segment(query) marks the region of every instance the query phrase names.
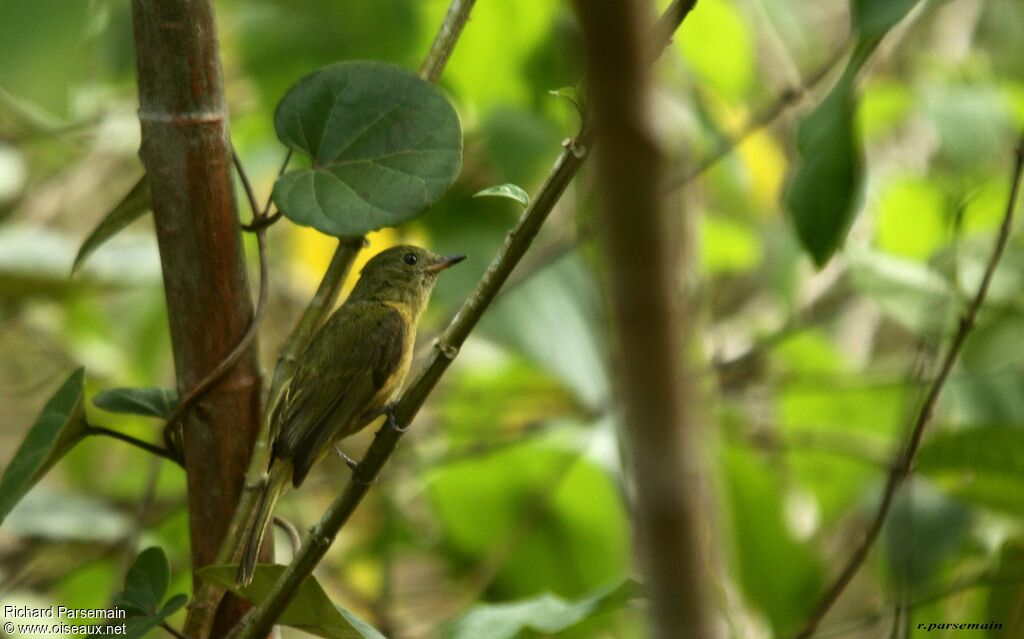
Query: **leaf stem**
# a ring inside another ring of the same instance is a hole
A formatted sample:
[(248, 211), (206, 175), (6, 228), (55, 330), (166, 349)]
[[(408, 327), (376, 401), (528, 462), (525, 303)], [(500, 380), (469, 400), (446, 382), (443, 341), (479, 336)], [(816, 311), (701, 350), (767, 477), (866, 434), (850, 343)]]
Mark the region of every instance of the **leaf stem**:
[(816, 604), (814, 610), (795, 637), (799, 639), (808, 639), (813, 636), (821, 621), (843, 593), (864, 562), (877, 539), (894, 502), (895, 495), (910, 472), (926, 428), (933, 417), (944, 386), (968, 337), (973, 329), (1000, 260), (1010, 237), (1024, 173), (1024, 135), (1022, 135), (1015, 150), (1015, 160), (1005, 212), (994, 247), (987, 263), (982, 280), (973, 298), (961, 317), (957, 329), (937, 375), (932, 382), (917, 413), (907, 442), (891, 467), (881, 502), (862, 540), (839, 575)]
[(443, 22), (435, 37), (430, 50), (420, 68), (419, 74), (421, 78), (432, 84), (436, 84), (450, 57), (472, 10), (475, 0), (453, 0), (450, 4)]
[(181, 465), (180, 461), (172, 452), (165, 448), (136, 438), (121, 432), (108, 428), (100, 426), (89, 425), (86, 431), (87, 435), (94, 436), (104, 436), (119, 440), (158, 456)]

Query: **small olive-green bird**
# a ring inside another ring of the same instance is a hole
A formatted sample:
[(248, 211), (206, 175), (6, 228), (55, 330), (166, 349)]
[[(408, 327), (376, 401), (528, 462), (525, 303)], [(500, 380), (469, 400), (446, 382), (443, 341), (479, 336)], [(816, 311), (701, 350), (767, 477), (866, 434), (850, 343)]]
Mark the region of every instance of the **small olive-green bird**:
[(272, 517), (274, 505), (289, 483), (298, 488), (313, 465), (327, 455), (337, 441), (356, 433), (385, 412), (402, 387), (411, 364), (417, 324), (441, 272), (462, 260), (465, 256), (443, 257), (414, 246), (395, 246), (376, 255), (366, 264), (351, 295), (320, 329), (302, 355), (294, 376), (288, 381), (273, 416), (274, 437), (268, 476), (260, 497), (257, 514), (247, 534), (236, 580), (240, 586), (251, 582), (264, 535)]

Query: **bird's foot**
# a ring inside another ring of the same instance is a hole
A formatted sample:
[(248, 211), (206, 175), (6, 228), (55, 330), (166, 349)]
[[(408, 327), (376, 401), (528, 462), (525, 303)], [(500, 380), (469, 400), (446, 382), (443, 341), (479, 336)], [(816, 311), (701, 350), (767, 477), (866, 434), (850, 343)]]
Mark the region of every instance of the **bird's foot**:
[(338, 444), (334, 444), (334, 451), (351, 470), (355, 471), (358, 465), (358, 462), (349, 456), (342, 450)]
[(394, 414), (394, 406), (390, 406), (385, 409), (386, 422), (390, 428), (400, 433), (404, 433), (408, 430), (409, 426), (400, 426)]

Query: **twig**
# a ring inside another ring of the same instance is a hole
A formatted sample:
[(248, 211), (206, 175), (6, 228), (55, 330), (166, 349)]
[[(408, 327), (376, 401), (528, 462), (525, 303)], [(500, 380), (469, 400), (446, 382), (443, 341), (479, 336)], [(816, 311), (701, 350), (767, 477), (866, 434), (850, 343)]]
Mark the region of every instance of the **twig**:
[(739, 131), (732, 135), (722, 135), (713, 151), (692, 168), (680, 170), (666, 180), (666, 189), (673, 190), (691, 182), (731, 153), (753, 133), (769, 125), (791, 108), (801, 103), (817, 85), (830, 75), (833, 70), (845, 57), (849, 45), (845, 44), (830, 56), (828, 60), (808, 76), (800, 85), (791, 87), (782, 92), (774, 101), (767, 105), (747, 121)]
[(895, 495), (910, 471), (926, 427), (933, 417), (939, 397), (965, 342), (975, 325), (977, 317), (983, 304), (998, 264), (1008, 242), (1013, 225), (1014, 213), (1018, 202), (1024, 166), (1024, 136), (1022, 136), (1015, 151), (1015, 159), (1007, 205), (992, 253), (988, 261), (982, 280), (974, 297), (964, 313), (937, 375), (932, 382), (921, 406), (906, 444), (890, 471), (881, 503), (863, 539), (838, 577), (818, 602), (813, 612), (796, 635), (796, 639), (807, 639), (811, 637), (825, 615), (839, 598), (861, 566), (879, 535), (893, 503)]
[(273, 518), (273, 524), (278, 526), (288, 536), (291, 548), (293, 554), (297, 552), (301, 545), (301, 537), (295, 526), (290, 522), (282, 517), (275, 515)]
[(475, 0), (453, 0), (449, 6), (444, 20), (420, 69), (419, 74), (421, 78), (432, 84), (436, 84), (448, 61), (475, 4)]
[[(437, 340), (428, 359), (395, 406), (392, 413), (399, 428), (381, 428), (363, 459), (353, 472), (342, 493), (330, 506), (312, 530), (303, 545), (262, 601), (241, 623), (241, 628), (232, 635), (244, 639), (254, 639), (265, 635), (295, 595), (300, 585), (324, 556), (338, 532), (358, 506), (395, 448), (402, 435), (440, 378), (457, 355), (459, 349), (523, 256), (549, 214), (584, 162), (593, 139), (588, 128), (563, 144), (563, 149), (539, 192), (508, 233), (503, 244), (475, 288)], [(675, 0), (665, 13), (683, 19), (695, 2), (691, 0)]]
[(166, 622), (160, 622), (160, 627), (170, 634), (178, 639), (188, 639), (188, 637), (179, 631), (175, 629)]
[(177, 458), (173, 452), (165, 448), (136, 438), (121, 432), (101, 426), (90, 425), (86, 431), (88, 435), (103, 436), (110, 437), (125, 442), (150, 453), (169, 460), (181, 465), (181, 461)]

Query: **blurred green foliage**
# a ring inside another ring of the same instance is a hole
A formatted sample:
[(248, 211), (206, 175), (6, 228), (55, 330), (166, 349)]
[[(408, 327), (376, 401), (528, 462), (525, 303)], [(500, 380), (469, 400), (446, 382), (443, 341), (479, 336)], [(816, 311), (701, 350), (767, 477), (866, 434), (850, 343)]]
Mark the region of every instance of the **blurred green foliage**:
[[(978, 286), (1005, 205), (1012, 149), (1024, 121), (1024, 4), (1010, 0), (917, 3), (855, 74), (841, 79), (855, 23), (846, 0), (701, 0), (656, 68), (652, 113), (674, 176), (686, 172), (833, 59), (806, 99), (752, 133), (673, 196), (673, 214), (694, 233), (692, 265), (679, 286), (698, 303), (702, 397), (705, 556), (720, 577), (708, 594), (734, 637), (788, 636), (844, 561), (878, 502), (890, 456), (902, 440), (965, 301)], [(604, 267), (593, 245), (594, 178), (585, 170), (561, 201), (528, 255), (436, 391), (403, 446), (317, 572), (327, 597), (393, 637), (438, 637), (502, 610), (578, 610), (635, 575), (629, 522), (631, 487), (624, 482), (600, 279)], [(0, 4), (0, 393), (0, 462), (4, 467), (69, 371), (86, 366), (85, 396), (116, 387), (175, 386), (156, 247), (147, 218), (137, 220), (95, 251), (72, 280), (68, 274), (78, 246), (140, 177), (129, 3), (112, 0), (6, 0)], [(1024, 523), (1020, 493), (1024, 419), (1024, 239), (1016, 230), (976, 329), (949, 381), (911, 482), (900, 495), (882, 543), (823, 628), (850, 624), (852, 637), (888, 636), (900, 603), (910, 607), (904, 623), (997, 620), (1019, 629)], [(439, 85), (458, 111), (465, 135), (463, 173), (424, 218), (371, 235), (372, 251), (401, 240), (470, 256), (441, 283), (421, 330), (424, 348), (481, 275), (522, 206), (504, 198), (472, 198), (483, 189), (511, 182), (534, 196), (563, 141), (579, 124), (574, 106), (548, 92), (578, 85), (580, 36), (567, 3), (510, 0), (478, 5)], [(181, 471), (111, 439), (89, 438), (66, 455), (0, 527), (0, 591), (6, 604), (103, 606), (113, 598), (141, 547), (160, 546), (170, 559), (170, 593), (189, 590), (188, 531)], [(442, 0), (294, 3), (278, 0), (216, 3), (235, 145), (262, 198), (268, 195), (284, 151), (273, 133), (273, 111), (289, 86), (315, 69), (342, 60), (380, 60), (416, 70), (448, 5)], [(316, 283), (334, 244), (284, 221), (271, 229), (272, 304), (260, 338), (266, 368)], [(816, 270), (785, 211), (787, 188), (810, 153), (862, 163), (858, 180), (812, 179), (801, 204), (808, 224), (830, 224), (817, 260), (839, 250), (825, 269)], [(512, 636), (643, 637), (643, 608), (622, 598), (588, 623), (532, 629), (511, 614), (500, 619)], [(343, 465), (326, 461), (281, 508), (301, 531), (313, 522), (347, 479)], [(827, 126), (815, 145), (797, 144), (797, 129), (839, 82), (845, 143)], [(89, 420), (156, 443), (159, 419), (104, 410), (85, 402)], [(825, 221), (825, 202), (849, 204), (849, 219)], [(903, 0), (882, 8), (881, 23), (908, 8)], [(363, 434), (344, 445), (356, 455), (370, 440)], [(863, 21), (877, 3), (856, 0)], [(281, 538), (279, 562), (291, 556)]]

